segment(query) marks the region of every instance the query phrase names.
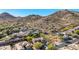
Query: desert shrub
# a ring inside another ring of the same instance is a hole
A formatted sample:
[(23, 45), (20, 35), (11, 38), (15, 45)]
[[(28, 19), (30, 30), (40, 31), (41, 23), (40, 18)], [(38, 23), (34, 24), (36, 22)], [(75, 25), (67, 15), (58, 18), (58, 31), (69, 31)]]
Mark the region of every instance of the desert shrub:
[(20, 31), (19, 28), (15, 28), (14, 27), (13, 32), (17, 32), (16, 33)]
[(48, 35), (46, 35), (42, 33), (40, 33), (40, 37), (43, 37), (45, 39), (49, 39)]
[(35, 38), (40, 37), (40, 36), (39, 32), (38, 34), (34, 34), (34, 36)]
[(32, 39), (35, 38), (31, 36), (27, 36), (23, 38), (25, 39), (23, 40), (29, 41), (27, 42), (32, 42)]
[(79, 35), (79, 30), (75, 30), (75, 33)]
[(18, 36), (16, 35), (13, 34), (9, 35), (11, 38), (16, 38)]
[(61, 40), (62, 42), (63, 40), (63, 36), (59, 36), (59, 37)]
[(7, 30), (6, 33), (8, 35), (12, 34), (12, 30)]
[(73, 34), (72, 37), (74, 38), (78, 38), (78, 35), (77, 34)]
[(39, 32), (38, 34), (32, 34), (30, 33), (29, 35), (24, 37), (24, 39), (30, 42), (31, 42), (33, 38), (41, 37), (40, 36)]
[(40, 37), (40, 36), (39, 32), (38, 34), (30, 34), (28, 35), (35, 38)]
[(54, 45), (50, 43), (51, 44), (48, 44), (47, 48), (48, 46), (48, 50), (52, 50), (56, 48), (55, 47)]
[(43, 43), (39, 42), (37, 42), (33, 44), (33, 47), (37, 49), (40, 49), (43, 45)]
[(66, 31), (70, 29), (71, 28), (66, 27), (62, 29), (64, 30), (62, 31)]
[(72, 33), (67, 33), (68, 36), (72, 36), (74, 34)]
[(50, 41), (51, 42), (56, 40), (56, 41), (60, 40), (60, 37), (55, 35), (50, 34), (46, 35), (42, 33), (39, 35), (48, 41)]
[(12, 38), (9, 36), (7, 36), (2, 38), (1, 37), (0, 41), (8, 40)]
[(66, 31), (75, 27), (77, 25), (72, 24), (62, 29), (64, 31)]
[(6, 36), (4, 33), (0, 32), (0, 39)]
[(0, 27), (0, 31), (3, 31), (5, 28), (4, 27)]

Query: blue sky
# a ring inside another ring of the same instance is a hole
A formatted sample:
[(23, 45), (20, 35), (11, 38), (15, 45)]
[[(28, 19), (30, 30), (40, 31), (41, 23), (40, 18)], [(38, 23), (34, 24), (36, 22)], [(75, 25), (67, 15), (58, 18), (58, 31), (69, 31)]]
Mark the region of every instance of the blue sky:
[[(54, 13), (60, 10), (61, 9), (0, 9), (0, 13), (7, 12), (15, 16), (25, 16), (34, 14), (39, 15), (46, 16), (50, 14)], [(72, 9), (74, 10), (70, 9), (73, 11), (79, 11), (79, 9)]]

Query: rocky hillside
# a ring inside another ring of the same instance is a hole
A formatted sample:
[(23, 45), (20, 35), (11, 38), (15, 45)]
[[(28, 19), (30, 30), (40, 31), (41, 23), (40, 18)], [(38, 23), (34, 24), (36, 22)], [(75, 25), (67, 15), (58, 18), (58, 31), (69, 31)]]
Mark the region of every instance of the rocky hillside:
[(0, 20), (9, 20), (7, 19), (12, 20), (15, 18), (16, 18), (16, 17), (6, 12), (2, 13), (0, 15)]
[(64, 27), (71, 26), (75, 26), (79, 25), (79, 13), (77, 12), (66, 10), (61, 10), (53, 14), (46, 16), (34, 15), (30, 15), (23, 17), (15, 17), (7, 13), (4, 13), (0, 14), (0, 18), (1, 20), (5, 19), (10, 20), (17, 20), (18, 22), (19, 23), (20, 23), (25, 26), (32, 28), (36, 28), (39, 29), (43, 31), (53, 32), (54, 31), (61, 31)]
[(61, 10), (57, 12), (49, 15), (47, 16), (34, 15), (30, 15), (23, 17), (17, 17), (13, 16), (10, 14), (5, 12), (5, 13), (0, 14), (0, 50), (57, 50), (61, 49), (59, 50), (65, 49), (74, 50), (72, 49), (77, 50), (79, 50), (79, 12), (76, 12), (68, 10)]
[(59, 11), (55, 13), (44, 17), (36, 21), (33, 21), (30, 23), (31, 27), (35, 27), (43, 30), (44, 31), (53, 31), (57, 30), (58, 31), (63, 28), (70, 25), (76, 26), (79, 25), (79, 17), (78, 13), (77, 13), (70, 11), (66, 10), (62, 10), (60, 11)]

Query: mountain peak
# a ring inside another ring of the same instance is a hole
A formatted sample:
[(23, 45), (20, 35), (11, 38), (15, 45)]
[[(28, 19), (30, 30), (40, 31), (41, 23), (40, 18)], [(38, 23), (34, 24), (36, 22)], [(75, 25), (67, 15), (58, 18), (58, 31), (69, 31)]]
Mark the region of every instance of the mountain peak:
[(68, 12), (70, 10), (66, 9), (61, 10), (59, 11), (64, 11)]
[(40, 15), (30, 14), (32, 15), (28, 15), (27, 17), (42, 17)]
[(65, 15), (70, 14), (72, 14), (72, 11), (70, 11), (67, 9), (62, 9), (64, 10), (59, 10), (59, 11), (53, 14), (52, 14), (48, 16), (52, 16), (56, 17), (56, 16), (61, 18), (62, 17)]
[(10, 13), (4, 12), (1, 14), (8, 14)]
[(30, 20), (34, 20), (42, 18), (42, 16), (38, 15), (37, 15), (31, 14), (33, 15), (29, 15), (25, 17), (25, 18), (29, 20), (30, 18)]
[(59, 13), (70, 13), (72, 12), (67, 9), (63, 9), (65, 10), (60, 10)]
[(4, 12), (0, 14), (0, 17), (3, 18), (16, 18), (14, 16), (6, 12)]

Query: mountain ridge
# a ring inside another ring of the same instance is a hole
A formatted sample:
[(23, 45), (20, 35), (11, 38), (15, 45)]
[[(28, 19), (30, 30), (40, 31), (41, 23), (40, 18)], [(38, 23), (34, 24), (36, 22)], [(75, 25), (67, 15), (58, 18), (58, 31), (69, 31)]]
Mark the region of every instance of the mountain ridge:
[[(37, 28), (37, 29), (40, 29), (44, 31), (49, 31), (49, 32), (58, 31), (62, 28), (66, 27), (66, 26), (74, 25), (75, 26), (79, 25), (79, 13), (78, 12), (74, 12), (66, 9), (65, 10), (61, 10), (56, 12), (56, 13), (54, 13), (47, 16), (40, 16), (40, 15), (29, 15), (24, 17), (13, 17), (13, 18), (9, 18), (8, 16), (7, 19), (6, 19), (6, 17), (4, 17), (6, 20), (9, 19), (10, 20), (12, 19), (12, 20), (18, 20), (19, 23), (20, 24), (22, 23), (22, 25), (26, 26), (31, 28)], [(3, 13), (3, 16), (5, 16), (5, 14), (7, 14), (7, 13)], [(0, 15), (1, 15), (1, 14)], [(6, 16), (7, 16), (7, 15)]]

